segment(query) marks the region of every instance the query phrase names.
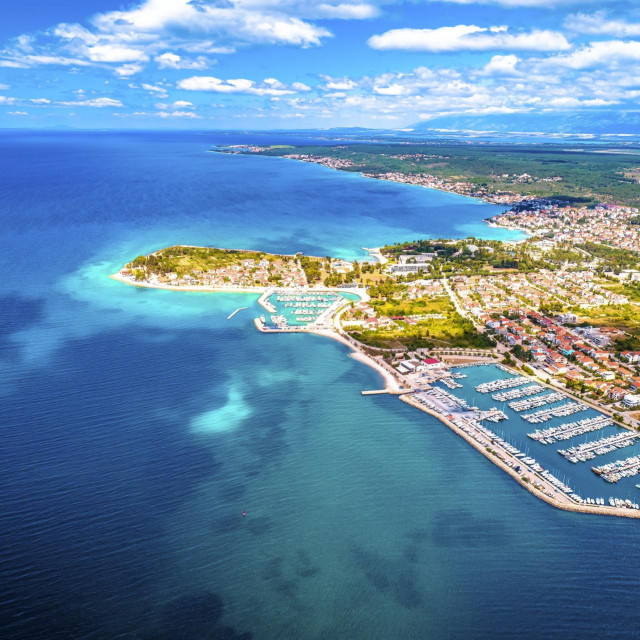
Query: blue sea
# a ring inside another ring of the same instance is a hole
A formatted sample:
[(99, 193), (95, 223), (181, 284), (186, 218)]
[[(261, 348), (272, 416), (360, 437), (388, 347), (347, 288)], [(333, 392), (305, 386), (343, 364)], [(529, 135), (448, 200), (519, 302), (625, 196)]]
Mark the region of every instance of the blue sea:
[[(429, 236), (507, 237), (480, 222), (501, 209), (449, 194), (369, 179), (283, 159), (226, 155), (209, 151), (217, 144), (278, 143), (277, 135), (182, 133), (3, 132), (0, 136), (0, 376), (0, 637), (4, 640), (227, 640), (640, 638), (640, 529), (637, 521), (566, 513), (538, 501), (439, 422), (389, 396), (363, 397), (359, 391), (381, 385), (377, 373), (352, 359), (342, 344), (313, 335), (263, 335), (254, 330), (251, 318), (261, 314), (254, 295), (185, 293), (131, 288), (107, 277), (135, 255), (179, 243), (363, 258), (363, 247)], [(248, 306), (228, 321), (231, 310)]]

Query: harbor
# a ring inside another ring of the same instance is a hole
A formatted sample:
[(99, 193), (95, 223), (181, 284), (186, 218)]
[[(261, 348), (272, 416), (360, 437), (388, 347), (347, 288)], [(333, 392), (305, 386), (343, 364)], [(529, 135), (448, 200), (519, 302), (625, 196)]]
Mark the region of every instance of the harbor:
[[(564, 393), (556, 392), (541, 396), (526, 391), (530, 379), (515, 375), (505, 368), (490, 364), (464, 367), (466, 379), (455, 379), (462, 386), (445, 390), (442, 380), (434, 383), (431, 390), (417, 392), (401, 399), (433, 415), (458, 432), (528, 489), (543, 499), (562, 508), (595, 512), (601, 509), (605, 512), (614, 507), (618, 515), (640, 516), (640, 492), (631, 479), (640, 473), (640, 436), (619, 427), (608, 417), (581, 403), (572, 402)], [(530, 432), (531, 421), (510, 404), (530, 401), (539, 397), (545, 399), (543, 405), (564, 402), (545, 409), (547, 428)], [(603, 460), (598, 473), (573, 461), (577, 454), (597, 456)], [(525, 392), (519, 399), (498, 407), (492, 394), (510, 393), (514, 391)], [(581, 420), (567, 422), (563, 417), (579, 410), (588, 416)], [(623, 461), (616, 460), (618, 448), (627, 448), (632, 453)], [(498, 411), (504, 416), (490, 427), (486, 416), (493, 416)], [(532, 385), (539, 388), (539, 393), (548, 389), (540, 385)], [(454, 375), (461, 371), (460, 367), (451, 370)], [(567, 441), (569, 446), (558, 444)]]

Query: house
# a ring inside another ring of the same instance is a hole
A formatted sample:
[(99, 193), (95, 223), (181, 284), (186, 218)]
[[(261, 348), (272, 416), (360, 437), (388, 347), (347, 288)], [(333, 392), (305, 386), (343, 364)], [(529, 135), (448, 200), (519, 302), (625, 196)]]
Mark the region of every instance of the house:
[(634, 407), (640, 405), (640, 395), (630, 394), (626, 394), (623, 399), (623, 404), (628, 407)]
[(623, 389), (619, 387), (615, 387), (611, 389), (610, 389), (608, 393), (608, 395), (612, 400), (617, 401), (621, 400), (625, 396), (627, 392)]
[(423, 360), (426, 369), (432, 369), (440, 367), (442, 363), (438, 360), (435, 358), (427, 358)]

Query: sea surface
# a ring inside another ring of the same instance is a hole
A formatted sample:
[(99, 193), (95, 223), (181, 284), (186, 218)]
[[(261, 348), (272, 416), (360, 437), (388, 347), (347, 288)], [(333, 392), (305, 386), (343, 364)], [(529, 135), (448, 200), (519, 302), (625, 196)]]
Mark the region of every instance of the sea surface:
[[(262, 335), (253, 329), (252, 318), (262, 313), (254, 295), (189, 293), (132, 288), (107, 277), (134, 256), (177, 242), (360, 258), (364, 247), (427, 236), (507, 237), (480, 222), (500, 208), (441, 192), (372, 180), (294, 161), (211, 153), (213, 145), (252, 143), (251, 134), (2, 132), (0, 138), (0, 634), (1, 640), (167, 640), (242, 639), (351, 640), (511, 638), (640, 638), (640, 530), (638, 521), (566, 513), (538, 501), (439, 422), (389, 396), (362, 397), (360, 390), (380, 387), (378, 374), (351, 358), (342, 344), (313, 335)], [(263, 134), (258, 143), (278, 143)], [(240, 306), (250, 307), (227, 319)]]

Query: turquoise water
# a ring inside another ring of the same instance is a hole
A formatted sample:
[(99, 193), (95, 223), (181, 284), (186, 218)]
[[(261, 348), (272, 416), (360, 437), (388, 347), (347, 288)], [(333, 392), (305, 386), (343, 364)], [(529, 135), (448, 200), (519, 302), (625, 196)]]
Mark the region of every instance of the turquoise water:
[(490, 393), (485, 394), (474, 391), (477, 385), (484, 382), (513, 377), (509, 374), (492, 366), (461, 368), (460, 372), (466, 374), (467, 378), (458, 380), (464, 388), (450, 390), (442, 385), (443, 389), (467, 401), (470, 406), (476, 406), (484, 410), (496, 407), (505, 412), (510, 419), (496, 423), (489, 422), (485, 424), (489, 429), (538, 461), (542, 466), (568, 485), (580, 496), (593, 498), (602, 497), (606, 500), (611, 496), (638, 502), (640, 498), (640, 491), (634, 486), (640, 482), (640, 477), (624, 478), (615, 484), (607, 483), (591, 471), (591, 466), (599, 466), (617, 460), (640, 454), (640, 443), (595, 458), (586, 462), (573, 463), (557, 453), (558, 449), (567, 449), (573, 446), (621, 433), (626, 430), (614, 425), (567, 440), (549, 445), (545, 445), (527, 437), (527, 433), (579, 420), (596, 417), (602, 414), (592, 409), (576, 413), (571, 416), (552, 418), (545, 423), (533, 424), (521, 418), (521, 415), (535, 412), (543, 408), (553, 408), (565, 404), (567, 400), (560, 401), (540, 408), (517, 412), (504, 403), (493, 400)]
[[(252, 318), (263, 313), (254, 295), (191, 293), (132, 288), (106, 277), (134, 255), (177, 242), (356, 257), (368, 246), (424, 235), (461, 235), (469, 225), (494, 233), (479, 222), (497, 208), (428, 190), (372, 181), (307, 164), (208, 153), (213, 143), (250, 141), (250, 136), (171, 134), (2, 133), (0, 192), (2, 291), (0, 298), (0, 508), (0, 636), (4, 639), (308, 639), (638, 637), (638, 522), (560, 512), (533, 498), (439, 422), (391, 397), (362, 397), (359, 391), (379, 385), (378, 374), (350, 358), (343, 345), (314, 335), (263, 335), (253, 329)], [(250, 307), (227, 319), (240, 305)]]

